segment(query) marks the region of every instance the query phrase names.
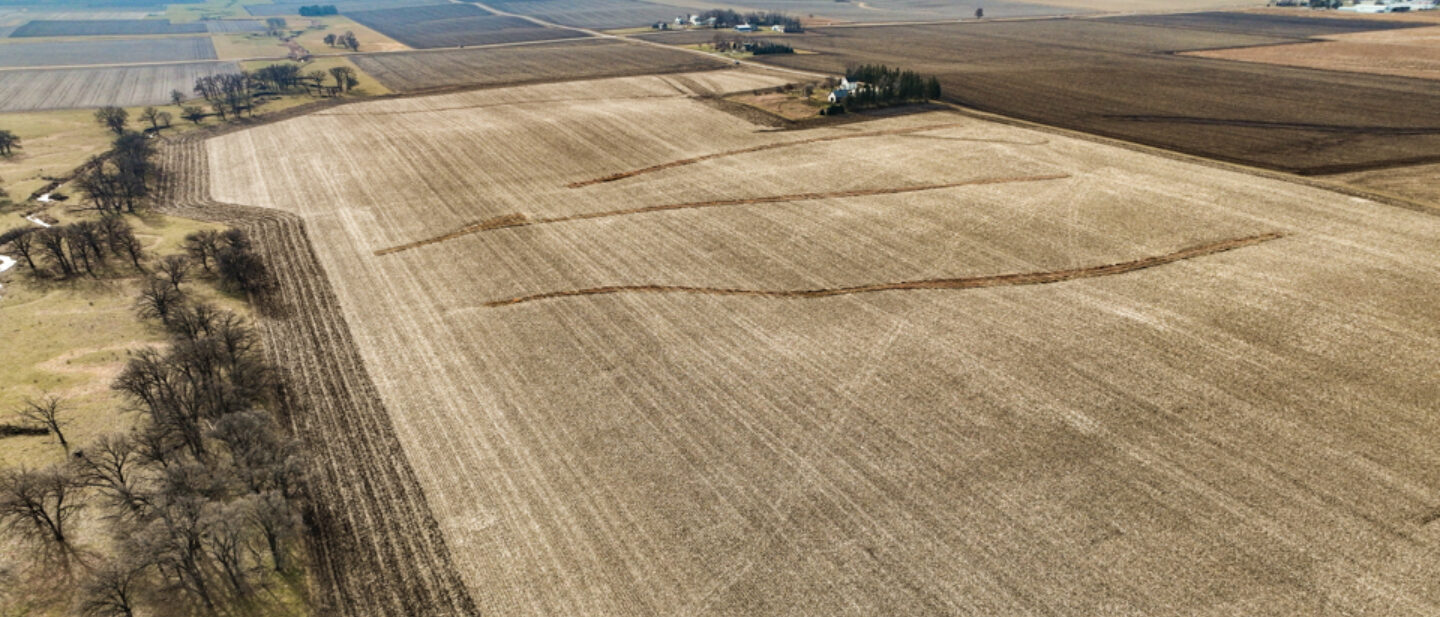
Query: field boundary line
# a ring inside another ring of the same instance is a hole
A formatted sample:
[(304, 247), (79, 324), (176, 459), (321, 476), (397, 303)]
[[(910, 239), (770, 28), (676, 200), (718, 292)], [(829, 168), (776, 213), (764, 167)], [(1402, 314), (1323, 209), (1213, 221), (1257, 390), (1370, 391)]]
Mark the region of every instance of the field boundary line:
[(794, 146), (828, 142), (848, 139), (900, 135), (958, 127), (961, 123), (947, 123), (922, 126), (835, 135), (761, 145), (741, 149), (731, 150), (671, 161), (647, 167), (620, 172), (601, 177), (569, 183), (566, 188), (580, 188), (596, 184), (612, 182), (636, 176), (693, 164), (714, 159)]
[(442, 242), (473, 234), (502, 229), (625, 216), (677, 210), (819, 200), (825, 199), (897, 194), (971, 186), (1043, 181), (1070, 178), (1070, 173), (1044, 175), (990, 178), (960, 182), (902, 187), (814, 193), (803, 193), (744, 198), (690, 202), (586, 213), (556, 217), (530, 218), (518, 213), (502, 215), (463, 227), (454, 231), (420, 240), (373, 251), (375, 256), (383, 256)]
[(766, 290), (667, 285), (622, 285), (549, 292), (486, 302), (482, 306), (491, 308), (555, 298), (624, 293), (688, 293), (693, 294), (807, 299), (875, 292), (911, 290), (954, 290), (1039, 285), (1123, 274), (1224, 252), (1267, 242), (1284, 237), (1282, 233), (1271, 232), (1187, 247), (1171, 253), (1104, 265), (1059, 270), (956, 278), (942, 278), (871, 284), (857, 286), (800, 290)]

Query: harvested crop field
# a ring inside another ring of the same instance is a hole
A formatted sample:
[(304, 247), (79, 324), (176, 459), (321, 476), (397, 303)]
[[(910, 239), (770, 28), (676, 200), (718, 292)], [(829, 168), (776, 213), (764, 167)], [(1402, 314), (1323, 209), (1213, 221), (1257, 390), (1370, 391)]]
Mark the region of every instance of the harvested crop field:
[(170, 92), (176, 88), (186, 92), (200, 76), (239, 71), (235, 64), (222, 62), (201, 62), (197, 63), (70, 69), (12, 70), (0, 71), (0, 112), (100, 107), (106, 105), (131, 106), (168, 103)]
[(1440, 79), (1440, 26), (1325, 36), (1321, 41), (1295, 44), (1191, 52), (1196, 56), (1210, 58), (1271, 64), (1327, 70), (1389, 75), (1427, 79)]
[(181, 37), (183, 38), (126, 39), (95, 41), (32, 42), (0, 44), (0, 67), (30, 67), (171, 62), (183, 62), (216, 59), (216, 51), (210, 37)]
[(204, 22), (208, 30), (212, 34), (263, 32), (266, 28), (264, 23), (258, 20), (212, 20)]
[(1288, 38), (1113, 23), (1100, 20), (1049, 20), (896, 27), (814, 29), (794, 45), (820, 53), (763, 57), (764, 63), (837, 73), (850, 63), (872, 62), (904, 67), (940, 77), (947, 100), (1010, 116), (1209, 157), (1299, 173), (1333, 173), (1440, 160), (1440, 83), (1386, 76), (1321, 71), (1175, 55), (1164, 52), (1295, 42)]
[(577, 38), (588, 36), (572, 30), (542, 27), (526, 19), (496, 15), (470, 4), (446, 4), (442, 5), (349, 12), (347, 16), (357, 22), (413, 48), (420, 49)]
[(405, 91), (464, 86), (492, 86), (602, 78), (659, 73), (696, 71), (722, 68), (728, 65), (719, 60), (681, 51), (608, 40), (583, 40), (547, 44), (428, 52), (357, 55), (351, 58), (360, 69), (374, 77), (391, 90)]
[(701, 12), (701, 9), (680, 7), (635, 0), (487, 0), (486, 4), (502, 11), (535, 17), (550, 22), (575, 27), (595, 29), (616, 29), (648, 26), (658, 21), (669, 21), (680, 15)]
[(732, 70), (689, 75), (550, 84), (347, 105), (207, 141), (213, 198), (290, 212), (302, 219), (337, 303), (455, 567), (482, 615), (815, 614), (1433, 615), (1439, 609), (1440, 391), (1432, 361), (1440, 352), (1440, 219), (1313, 188), (940, 111), (799, 131), (765, 131), (693, 99), (684, 79), (717, 91), (754, 89), (774, 82)]
[(1408, 28), (1415, 27), (1421, 24), (1375, 19), (1334, 18), (1266, 13), (1231, 12), (1204, 12), (1198, 13), (1141, 14), (1104, 18), (1105, 22), (1130, 24), (1175, 29), (1192, 29), (1216, 32), (1295, 38)]
[[(437, 0), (327, 0), (321, 4), (336, 6), (338, 11), (344, 14), (356, 11), (386, 9), (399, 7), (435, 5)], [(313, 5), (317, 2), (281, 2), (283, 3), (244, 5), (246, 12), (253, 16), (260, 17), (287, 15), (298, 15), (301, 7)]]
[(22, 25), (10, 34), (10, 38), (39, 37), (105, 36), (151, 35), (194, 34), (208, 32), (206, 24), (198, 22), (175, 24), (167, 20), (146, 20), (35, 20)]

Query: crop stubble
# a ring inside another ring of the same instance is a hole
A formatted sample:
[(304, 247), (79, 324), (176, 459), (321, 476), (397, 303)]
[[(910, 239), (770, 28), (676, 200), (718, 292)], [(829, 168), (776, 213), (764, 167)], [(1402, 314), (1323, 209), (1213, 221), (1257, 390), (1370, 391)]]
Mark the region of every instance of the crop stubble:
[[(1434, 614), (1439, 599), (1433, 518), (1440, 501), (1432, 357), (1440, 352), (1436, 219), (1309, 188), (1081, 141), (939, 113), (812, 130), (816, 137), (952, 123), (931, 140), (898, 133), (816, 142), (782, 153), (760, 150), (571, 189), (577, 181), (796, 138), (760, 130), (689, 99), (660, 78), (634, 78), (375, 102), (228, 135), (208, 142), (217, 198), (295, 212), (311, 231), (318, 259), (461, 575), (482, 611), (500, 614), (1194, 614), (1226, 605), (1257, 614)], [(1057, 271), (1155, 258), (1192, 246), (1275, 233), (1284, 238), (1111, 276), (1024, 287), (895, 291), (813, 298), (616, 293), (485, 308), (485, 300), (625, 284), (813, 291), (893, 281)], [(586, 219), (582, 215), (687, 201), (715, 201), (1047, 174), (1070, 178)], [(374, 251), (504, 215), (576, 220), (487, 231), (383, 256)], [(299, 148), (288, 135), (314, 135)]]
[(239, 71), (233, 62), (196, 62), (179, 64), (63, 69), (32, 69), (0, 71), (0, 112), (99, 107), (105, 105), (130, 106), (168, 103), (170, 92), (175, 89), (188, 91), (200, 76)]
[[(1279, 36), (1121, 23), (1104, 20), (1050, 20), (897, 27), (815, 29), (794, 45), (820, 54), (763, 57), (764, 62), (795, 68), (836, 72), (850, 63), (877, 62), (939, 76), (947, 100), (1001, 114), (1228, 161), (1305, 174), (1335, 173), (1440, 160), (1440, 84), (1431, 81), (1207, 59), (1168, 52), (1298, 42), (1304, 23), (1316, 21), (1315, 32), (1328, 32), (1323, 20), (1259, 24), (1253, 31), (1283, 33)], [(1413, 129), (1411, 134), (1395, 135), (1395, 129)]]
[(277, 278), (282, 307), (258, 320), (265, 349), (273, 362), (286, 372), (294, 401), (283, 420), (303, 443), (311, 466), (307, 478), (310, 569), (318, 588), (311, 598), (318, 613), (352, 617), (432, 615), (471, 616), (479, 614), (459, 579), (412, 470), (395, 438), (391, 423), (358, 356), (332, 290), (314, 254), (304, 221), (281, 211), (214, 202), (209, 199), (209, 171), (203, 142), (188, 139), (167, 144), (162, 151), (166, 182), (157, 201), (167, 213), (233, 225), (248, 231)]

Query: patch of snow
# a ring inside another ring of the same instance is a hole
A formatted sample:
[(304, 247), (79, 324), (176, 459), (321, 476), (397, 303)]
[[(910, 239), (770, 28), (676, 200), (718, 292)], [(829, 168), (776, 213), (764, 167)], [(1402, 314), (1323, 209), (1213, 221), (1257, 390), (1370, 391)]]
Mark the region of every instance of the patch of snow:
[(50, 193), (45, 193), (38, 197), (35, 201), (42, 203), (49, 203), (53, 201), (50, 196)]
[(16, 265), (16, 260), (6, 255), (0, 255), (0, 272), (5, 272)]
[(53, 226), (33, 216), (27, 216), (25, 219), (43, 228), (49, 228)]

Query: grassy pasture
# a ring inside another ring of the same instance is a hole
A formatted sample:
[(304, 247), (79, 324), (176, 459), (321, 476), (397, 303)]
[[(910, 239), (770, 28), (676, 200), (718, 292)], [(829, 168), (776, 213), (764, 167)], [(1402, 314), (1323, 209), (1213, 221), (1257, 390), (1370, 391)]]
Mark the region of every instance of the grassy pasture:
[(1440, 83), (1383, 76), (1320, 71), (1191, 57), (1164, 52), (1291, 42), (1295, 39), (1190, 29), (1130, 25), (1093, 20), (1054, 20), (895, 27), (815, 29), (794, 45), (818, 53), (766, 57), (761, 61), (787, 67), (839, 72), (849, 63), (872, 62), (901, 66), (940, 77), (947, 100), (998, 113), (1219, 159), (1299, 173), (1336, 173), (1440, 159)]
[(720, 61), (689, 53), (612, 41), (583, 40), (522, 46), (354, 56), (354, 63), (392, 90), (404, 91), (463, 86), (489, 86), (587, 79), (668, 72), (692, 71), (724, 67)]
[[(1440, 353), (1439, 219), (1300, 185), (939, 111), (800, 131), (766, 131), (695, 101), (684, 77), (717, 92), (750, 90), (770, 83), (737, 71), (540, 85), (354, 104), (207, 141), (213, 197), (299, 215), (455, 563), (481, 612), (514, 615), (731, 614), (1209, 614), (1223, 606), (1251, 614), (1432, 615), (1439, 601), (1435, 508), (1440, 499), (1433, 358)], [(1281, 238), (1120, 274), (1030, 286), (795, 297), (696, 294), (666, 288), (799, 291), (954, 277), (1053, 272), (1124, 263), (1262, 233)], [(487, 301), (604, 286), (653, 286), (619, 293), (574, 295), (489, 307)], [(383, 248), (444, 235), (488, 221), (537, 223), (483, 229), (387, 255)]]
[(494, 15), (471, 4), (446, 4), (442, 5), (347, 12), (346, 16), (370, 28), (413, 48), (419, 49), (533, 41), (584, 37), (584, 34), (575, 31), (540, 27), (532, 22), (519, 18)]
[(184, 37), (177, 38), (121, 39), (93, 41), (65, 41), (61, 42), (41, 41), (0, 44), (0, 67), (33, 67), (101, 65), (140, 63), (174, 63), (217, 59), (216, 49), (209, 37)]
[(195, 62), (193, 63), (115, 67), (63, 69), (33, 69), (0, 71), (0, 112), (80, 108), (95, 108), (106, 105), (137, 106), (161, 104), (169, 101), (170, 92), (175, 88), (188, 93), (198, 76), (237, 71), (235, 64), (223, 62)]
[(37, 20), (28, 22), (11, 33), (10, 38), (43, 37), (92, 36), (164, 35), (208, 33), (208, 29), (204, 23), (172, 23), (167, 20)]

